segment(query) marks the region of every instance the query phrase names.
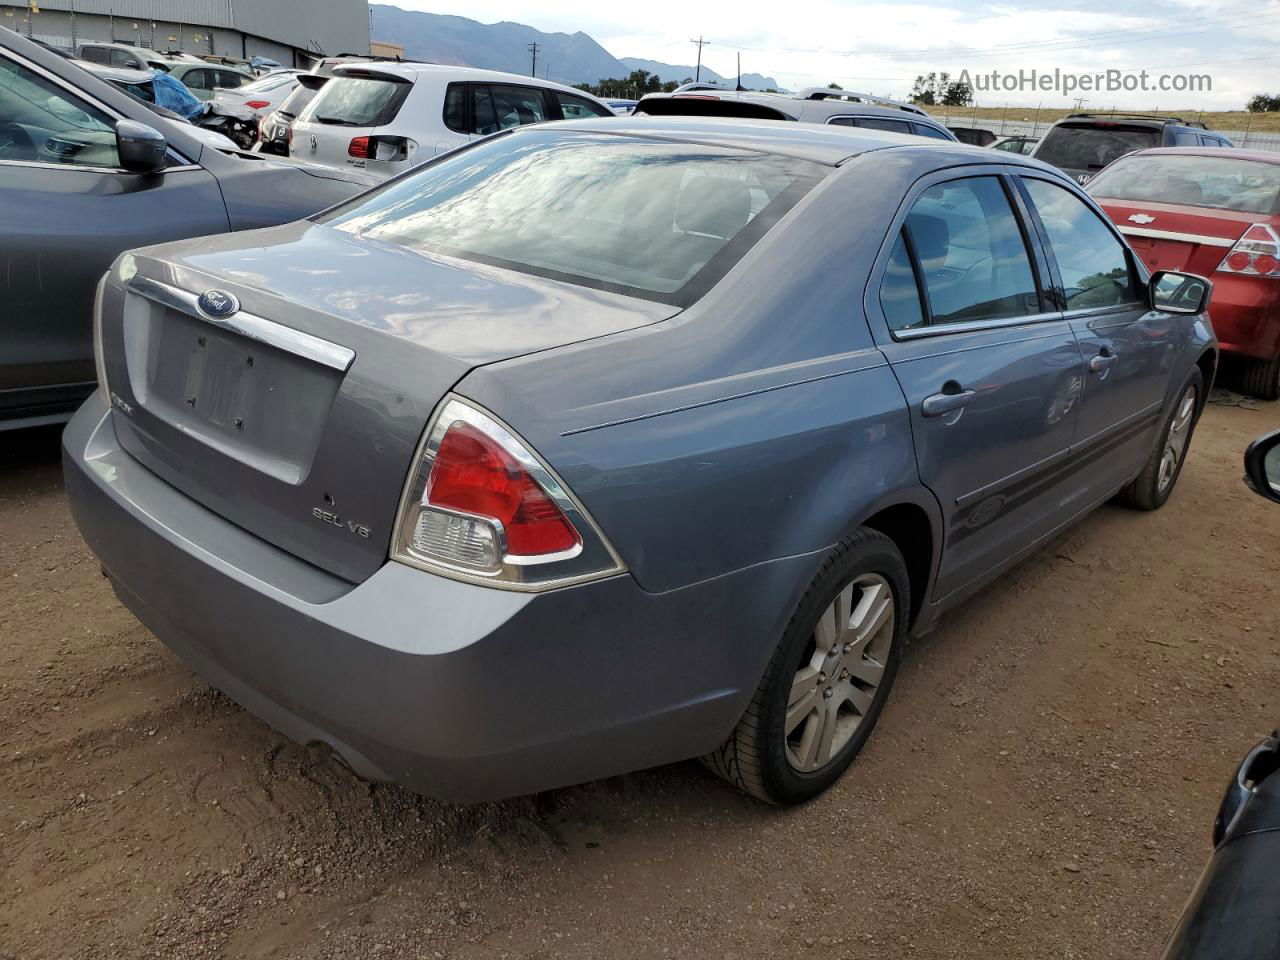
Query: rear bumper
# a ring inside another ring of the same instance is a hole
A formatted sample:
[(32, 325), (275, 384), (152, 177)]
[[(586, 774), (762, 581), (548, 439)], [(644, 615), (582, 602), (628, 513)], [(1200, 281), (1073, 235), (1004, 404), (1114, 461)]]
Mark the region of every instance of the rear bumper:
[(329, 743), (364, 777), (395, 781), (442, 800), (475, 801), (537, 791), (700, 755), (718, 745), (739, 717), (790, 611), (789, 582), (806, 582), (813, 558), (784, 560), (661, 595), (646, 593), (627, 575), (533, 596), (456, 582), (391, 562), (356, 587), (304, 563), (220, 518), (150, 473), (117, 446), (111, 413), (95, 394), (68, 425), (62, 441), (67, 490), (75, 520), (123, 603), (155, 634), (206, 679), (296, 741)]
[(1209, 312), (1223, 351), (1268, 360), (1280, 353), (1280, 280), (1231, 274), (1215, 273), (1213, 277), (1214, 289)]

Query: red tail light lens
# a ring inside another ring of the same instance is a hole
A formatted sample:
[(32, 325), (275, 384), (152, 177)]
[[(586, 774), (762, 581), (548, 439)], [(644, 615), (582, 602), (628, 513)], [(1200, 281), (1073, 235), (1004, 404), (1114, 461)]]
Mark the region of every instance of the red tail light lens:
[(1272, 227), (1264, 223), (1255, 223), (1247, 229), (1218, 267), (1219, 272), (1268, 277), (1280, 277), (1280, 237)]
[(246, 106), (252, 109), (264, 109), (270, 105), (270, 101), (256, 100), (246, 101)]
[(370, 137), (355, 137), (350, 143), (348, 149), (348, 153), (351, 157), (368, 159), (371, 155)]
[(584, 509), (548, 465), (502, 422), (458, 397), (448, 397), (427, 427), (405, 490), (393, 538), (392, 559), (448, 577), (514, 590), (537, 591), (617, 574), (626, 568)]
[(508, 555), (527, 557), (557, 553), (573, 549), (581, 540), (567, 517), (527, 471), (494, 440), (469, 424), (457, 422), (449, 427), (439, 447), (427, 486), (426, 505), (497, 520), (505, 534)]

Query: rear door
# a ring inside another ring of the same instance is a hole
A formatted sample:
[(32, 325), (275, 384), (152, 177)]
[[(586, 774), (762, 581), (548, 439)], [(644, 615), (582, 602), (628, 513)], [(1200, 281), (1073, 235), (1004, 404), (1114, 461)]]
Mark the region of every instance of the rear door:
[(1053, 295), (1078, 339), (1087, 370), (1081, 404), (1079, 437), (1072, 454), (1078, 470), (1087, 468), (1097, 489), (1118, 488), (1137, 471), (1148, 456), (1184, 334), (1185, 318), (1148, 309), (1144, 279), (1112, 225), (1080, 194), (1065, 184), (1030, 172), (1018, 179), (1048, 252)]
[(5, 269), (0, 276), (0, 417), (59, 403), (90, 390), (95, 379), (91, 337), (93, 292), (99, 279), (121, 251), (175, 238), (227, 231), (228, 217), (215, 179), (205, 170), (173, 154), (172, 166), (161, 175), (139, 175), (121, 170), (115, 140), (116, 115), (50, 72), (0, 50), (0, 242)]
[(1029, 230), (1015, 189), (999, 167), (983, 166), (936, 174), (919, 182), (908, 198), (908, 212), (901, 215), (870, 284), (866, 304), (873, 332), (900, 383), (909, 406), (920, 477), (939, 500), (947, 527), (935, 592), (936, 600), (960, 590), (1022, 552), (1079, 511), (1074, 485), (1062, 473), (1076, 432), (1078, 398), (1083, 374), (1080, 352), (1068, 323), (1043, 298), (1040, 279), (1046, 271), (1034, 230)]

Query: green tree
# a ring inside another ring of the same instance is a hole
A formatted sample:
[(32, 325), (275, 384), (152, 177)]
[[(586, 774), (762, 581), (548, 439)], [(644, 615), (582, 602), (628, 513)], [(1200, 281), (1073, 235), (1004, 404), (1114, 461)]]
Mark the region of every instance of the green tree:
[(1262, 93), (1256, 95), (1249, 100), (1246, 109), (1252, 113), (1275, 112), (1280, 111), (1280, 95), (1273, 95)]

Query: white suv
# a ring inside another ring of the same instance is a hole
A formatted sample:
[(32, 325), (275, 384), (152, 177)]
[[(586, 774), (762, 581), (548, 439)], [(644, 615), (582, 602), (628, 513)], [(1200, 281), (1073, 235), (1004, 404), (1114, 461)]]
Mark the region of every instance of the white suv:
[(511, 127), (544, 121), (616, 116), (607, 104), (575, 88), (535, 78), (464, 67), (418, 63), (370, 62), (340, 67), (294, 123), (289, 154), (295, 158), (335, 166), (350, 165), (384, 178), (476, 138)]

